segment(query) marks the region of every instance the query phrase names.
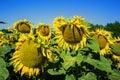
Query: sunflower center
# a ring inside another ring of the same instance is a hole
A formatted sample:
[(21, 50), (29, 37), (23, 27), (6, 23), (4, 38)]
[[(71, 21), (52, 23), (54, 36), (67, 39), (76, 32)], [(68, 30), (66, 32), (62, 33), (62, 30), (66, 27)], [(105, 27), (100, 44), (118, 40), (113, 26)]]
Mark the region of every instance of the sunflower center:
[(34, 42), (32, 41), (27, 41), (25, 42), (24, 42), (20, 49), (21, 51), (20, 59), (21, 63), (28, 67), (34, 68), (40, 66), (41, 62), (42, 64), (43, 58), (41, 49), (36, 47)]
[(80, 34), (80, 30), (76, 27), (74, 25), (72, 29), (70, 24), (69, 26), (64, 27), (63, 32), (63, 37), (66, 42), (71, 43), (78, 43), (82, 40), (82, 36), (81, 38), (82, 34)]
[(40, 34), (44, 36), (48, 36), (49, 34), (49, 30), (48, 26), (42, 26), (40, 29)]
[(97, 36), (99, 35), (93, 37), (96, 38), (99, 44), (100, 48), (100, 49), (104, 49), (105, 47), (108, 42), (106, 38), (103, 36), (101, 35)]
[(30, 31), (30, 26), (29, 25), (25, 23), (20, 23), (22, 24), (18, 25), (18, 30), (23, 33), (29, 33)]

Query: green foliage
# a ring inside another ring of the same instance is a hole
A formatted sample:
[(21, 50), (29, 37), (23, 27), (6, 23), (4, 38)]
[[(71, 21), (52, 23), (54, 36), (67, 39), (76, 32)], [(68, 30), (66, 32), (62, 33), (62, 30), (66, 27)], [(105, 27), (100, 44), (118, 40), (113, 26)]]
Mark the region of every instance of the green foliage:
[(109, 60), (102, 56), (100, 56), (100, 60), (98, 60), (92, 59), (88, 57), (85, 61), (86, 62), (94, 66), (94, 67), (103, 71), (110, 72), (112, 72), (111, 65), (112, 64), (111, 60)]
[(0, 60), (0, 80), (6, 80), (8, 78), (9, 74), (9, 73), (6, 67), (6, 63), (1, 57)]
[[(71, 67), (73, 66), (74, 68), (75, 64), (75, 63), (79, 64), (83, 61), (83, 57), (82, 54), (79, 53), (75, 56), (71, 56), (69, 51), (67, 51), (67, 53), (62, 52), (60, 55), (63, 60), (62, 67), (64, 67), (65, 70), (66, 68), (66, 70)], [(74, 54), (75, 54), (75, 53), (74, 52)]]
[(96, 75), (92, 72), (89, 72), (85, 75), (84, 75), (77, 80), (97, 80), (97, 79)]
[(88, 38), (87, 41), (87, 47), (88, 47), (94, 51), (95, 51), (99, 52), (100, 50), (98, 42), (93, 38)]
[[(81, 48), (76, 51), (74, 49), (66, 50), (61, 47), (58, 47), (57, 43), (55, 42), (56, 40), (56, 35), (59, 35), (54, 33), (53, 35), (52, 33), (52, 37), (49, 44), (45, 42), (43, 42), (41, 38), (35, 35), (35, 39), (37, 43), (42, 44), (40, 45), (46, 48), (50, 48), (50, 50), (52, 50), (54, 57), (54, 61), (53, 63), (48, 61), (48, 65), (44, 70), (46, 71), (41, 72), (40, 75), (36, 76), (34, 76), (31, 78), (30, 78), (26, 75), (25, 75), (21, 77), (19, 73), (15, 73), (13, 70), (13, 66), (10, 65), (10, 59), (15, 51), (15, 42), (17, 42), (17, 39), (14, 43), (10, 44), (6, 44), (1, 47), (0, 48), (0, 80), (10, 80), (14, 78), (14, 79), (19, 80), (58, 80), (120, 80), (120, 70), (116, 67), (115, 63), (117, 63), (118, 62), (112, 59), (114, 58), (110, 57), (114, 54), (120, 56), (120, 49), (117, 47), (112, 45), (111, 47), (110, 45), (111, 53), (112, 54), (105, 55), (103, 56), (99, 54), (100, 48), (98, 43), (97, 40), (94, 39), (90, 37), (87, 38), (87, 45), (83, 48), (81, 50)], [(97, 28), (105, 28), (105, 29), (110, 31), (113, 32), (113, 36), (116, 37), (116, 36), (120, 36), (120, 23), (118, 22), (114, 22), (116, 23), (110, 23), (105, 26), (101, 25), (95, 25), (91, 24), (91, 26), (93, 26), (89, 29), (94, 31)], [(15, 32), (11, 33), (8, 33), (8, 31), (6, 29), (2, 31), (6, 34), (4, 35), (11, 35), (19, 37)], [(89, 22), (84, 22), (83, 25), (86, 26), (86, 25), (89, 26), (90, 24)], [(57, 48), (54, 47), (57, 46)], [(33, 36), (35, 33), (34, 31), (34, 33)], [(62, 75), (62, 79), (61, 77)]]
[(120, 70), (114, 69), (113, 68), (113, 72), (107, 77), (111, 80), (120, 80)]
[(117, 21), (113, 22), (115, 23), (108, 23), (105, 27), (105, 29), (112, 32), (113, 36), (114, 37), (118, 37), (119, 36), (120, 38), (120, 32), (119, 34), (120, 30), (120, 23)]
[(76, 80), (74, 76), (75, 75), (66, 75), (65, 80)]
[(10, 52), (11, 48), (9, 45), (6, 45), (0, 48), (0, 56), (5, 56), (6, 53)]
[(65, 74), (67, 72), (62, 68), (59, 70), (49, 69), (47, 70), (49, 74), (54, 75), (58, 75)]

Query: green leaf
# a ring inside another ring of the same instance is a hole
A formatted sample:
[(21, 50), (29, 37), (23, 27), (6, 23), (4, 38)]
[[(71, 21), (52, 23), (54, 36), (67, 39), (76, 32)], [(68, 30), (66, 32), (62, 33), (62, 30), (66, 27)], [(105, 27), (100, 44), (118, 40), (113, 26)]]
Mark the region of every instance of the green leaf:
[(92, 65), (96, 68), (107, 72), (111, 72), (113, 70), (111, 68), (112, 62), (104, 57), (105, 56), (100, 56), (100, 60), (90, 59), (92, 58), (88, 58), (84, 61)]
[(7, 53), (11, 51), (11, 47), (8, 45), (6, 45), (0, 48), (0, 56), (3, 56)]
[(5, 61), (1, 58), (0, 59), (0, 68), (5, 68), (6, 66), (6, 65)]
[(11, 49), (15, 49), (15, 44), (11, 44)]
[(8, 78), (9, 74), (8, 70), (5, 68), (0, 68), (0, 77), (1, 75), (4, 79), (5, 80)]
[(114, 69), (112, 73), (109, 75), (108, 76), (109, 79), (112, 80), (120, 80), (120, 70)]
[(66, 72), (63, 68), (59, 70), (49, 69), (48, 68), (47, 72), (52, 75), (59, 75), (67, 73)]
[(62, 65), (66, 70), (72, 66), (74, 66), (77, 61), (77, 64), (80, 64), (82, 62), (83, 58), (82, 54), (78, 54), (77, 56), (72, 56), (67, 52), (68, 53), (64, 53), (60, 54), (61, 59), (62, 58), (64, 62), (63, 61)]
[(112, 52), (116, 55), (120, 56), (120, 48), (112, 45), (113, 46), (110, 46)]
[(3, 76), (0, 76), (0, 80), (5, 80)]
[(99, 53), (100, 49), (99, 44), (98, 44), (97, 40), (96, 40), (93, 38), (88, 38), (87, 41), (87, 47), (88, 47), (94, 51), (98, 51)]
[(83, 76), (77, 80), (97, 80), (97, 78), (95, 74), (91, 72), (88, 73), (84, 76)]
[(75, 75), (66, 75), (65, 80), (76, 80), (74, 76)]

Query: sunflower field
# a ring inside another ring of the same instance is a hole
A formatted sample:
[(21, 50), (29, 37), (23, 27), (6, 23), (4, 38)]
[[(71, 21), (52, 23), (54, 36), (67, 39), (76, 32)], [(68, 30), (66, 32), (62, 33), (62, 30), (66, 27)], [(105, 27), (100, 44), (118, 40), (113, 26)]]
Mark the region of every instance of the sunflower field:
[(66, 18), (62, 16), (59, 16), (54, 19), (53, 23), (53, 27), (50, 26), (50, 24), (42, 23), (35, 25), (29, 21), (25, 19), (16, 21), (17, 22), (13, 23), (13, 27), (8, 27), (8, 29), (4, 30), (0, 30), (0, 80), (120, 80), (120, 38), (118, 37), (113, 37), (112, 32), (106, 30), (101, 28), (93, 29), (92, 28), (89, 22), (85, 21), (83, 17), (81, 16), (75, 16), (71, 18)]

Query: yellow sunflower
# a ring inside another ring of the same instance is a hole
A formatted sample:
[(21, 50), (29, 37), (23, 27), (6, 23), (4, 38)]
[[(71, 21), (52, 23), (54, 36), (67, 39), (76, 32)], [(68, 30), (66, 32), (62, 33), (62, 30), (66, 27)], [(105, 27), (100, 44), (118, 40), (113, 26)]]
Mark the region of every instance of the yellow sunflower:
[(67, 50), (73, 49), (78, 50), (78, 48), (82, 48), (86, 45), (86, 41), (88, 34), (89, 33), (87, 29), (88, 29), (88, 26), (85, 26), (84, 23), (84, 18), (83, 18), (80, 16), (74, 16), (73, 19), (66, 19), (63, 17), (59, 17), (55, 18), (53, 25), (55, 27), (56, 33), (59, 35), (55, 37), (58, 39), (56, 41), (60, 47), (63, 47), (65, 49), (69, 49)]
[(1, 30), (0, 32), (0, 39), (3, 39), (4, 38), (4, 34)]
[(13, 32), (13, 31), (12, 27), (8, 27), (8, 32)]
[(14, 23), (14, 27), (17, 33), (32, 33), (32, 30), (33, 24), (29, 21), (25, 19), (24, 20), (20, 20)]
[[(120, 50), (114, 51), (113, 49), (113, 58), (119, 62), (116, 64), (117, 69), (118, 68), (120, 68)], [(120, 37), (116, 38), (113, 40), (114, 45), (113, 43), (113, 45), (119, 48), (120, 48)]]
[(96, 29), (95, 31), (91, 32), (91, 34), (90, 35), (98, 41), (100, 48), (100, 54), (103, 55), (108, 54), (106, 53), (110, 52), (110, 45), (113, 44), (111, 40), (110, 41), (111, 37), (111, 33), (103, 29)]
[(47, 41), (50, 39), (51, 35), (51, 29), (49, 24), (48, 24), (41, 23), (37, 25), (36, 28), (36, 34), (39, 35), (42, 40)]
[(43, 55), (43, 51), (42, 48), (43, 50), (42, 46), (39, 46), (41, 45), (33, 41), (36, 40), (32, 37), (28, 37), (28, 35), (25, 39), (25, 36), (23, 36), (16, 45), (16, 50), (13, 55), (14, 56), (10, 59), (11, 61), (11, 65), (12, 63), (14, 67), (14, 71), (16, 72), (20, 71), (21, 72), (21, 76), (25, 74), (29, 75), (29, 77), (34, 76), (32, 75), (37, 75), (41, 72), (39, 71), (43, 71), (44, 67), (46, 67), (46, 59)]
[(116, 65), (114, 65), (118, 68), (120, 68), (120, 56), (116, 55), (111, 56), (116, 60), (118, 61)]

